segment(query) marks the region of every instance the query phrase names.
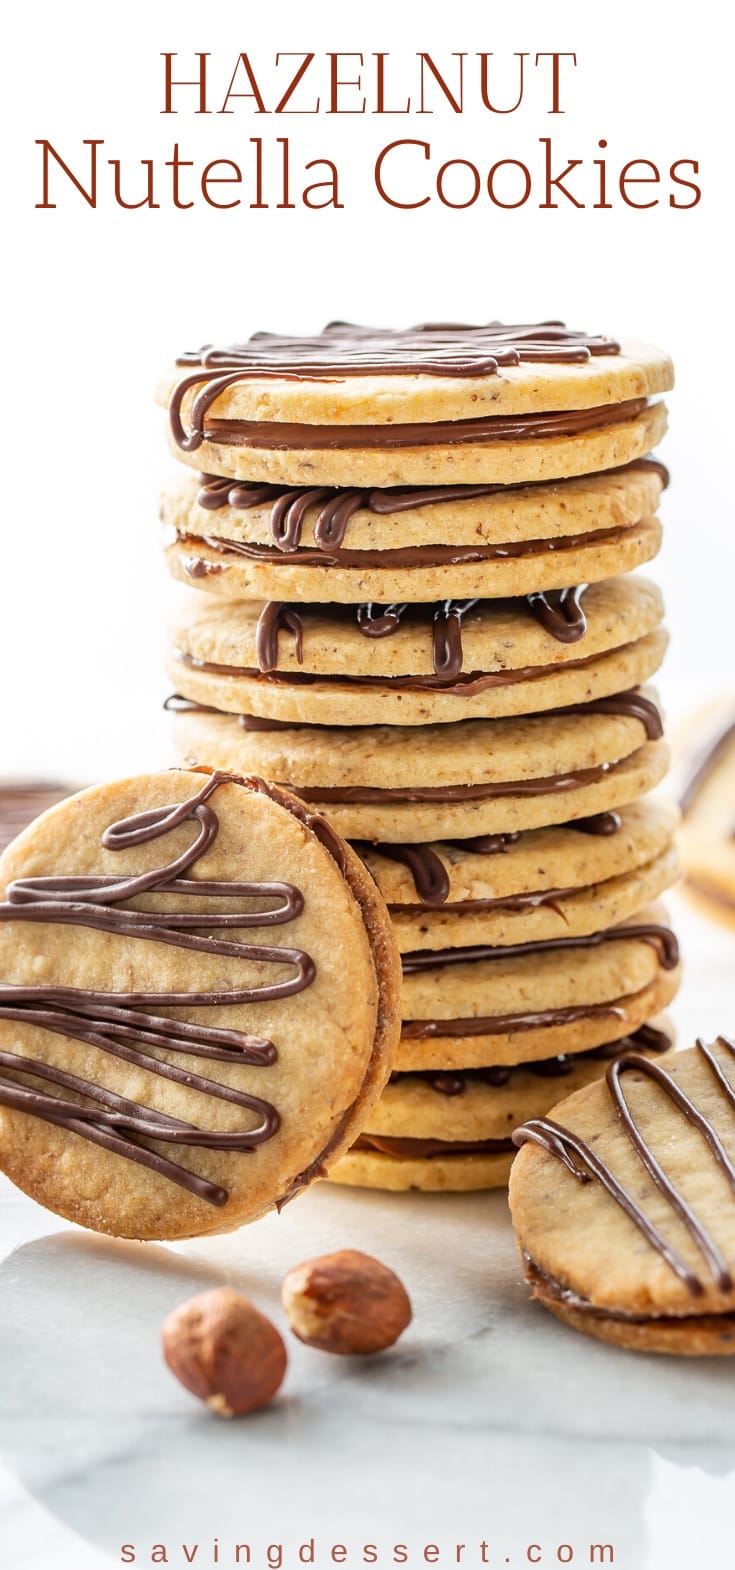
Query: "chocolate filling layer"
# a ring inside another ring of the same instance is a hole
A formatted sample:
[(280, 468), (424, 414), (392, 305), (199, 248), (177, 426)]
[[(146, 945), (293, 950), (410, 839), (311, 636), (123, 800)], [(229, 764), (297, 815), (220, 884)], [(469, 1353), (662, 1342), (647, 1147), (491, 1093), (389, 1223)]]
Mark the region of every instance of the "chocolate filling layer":
[(413, 423), (314, 425), (292, 422), (252, 421), (204, 418), (203, 439), (215, 445), (284, 450), (391, 450), (404, 448), (452, 446), (494, 442), (528, 441), (573, 437), (581, 433), (636, 419), (647, 407), (647, 399), (641, 398), (586, 409), (510, 415), (464, 420)]
[[(731, 1189), (735, 1193), (735, 1164), (706, 1110), (700, 1108), (666, 1069), (637, 1053), (627, 1053), (613, 1061), (607, 1070), (606, 1083), (622, 1138), (627, 1140), (653, 1183), (684, 1227), (719, 1291), (730, 1293), (733, 1289), (733, 1274), (727, 1258), (680, 1188), (664, 1168), (636, 1122), (623, 1090), (623, 1078), (628, 1071), (653, 1082), (666, 1096), (672, 1108), (696, 1131)], [(514, 1131), (513, 1140), (517, 1147), (531, 1141), (559, 1161), (579, 1184), (598, 1182), (616, 1205), (627, 1215), (647, 1243), (661, 1257), (694, 1298), (703, 1295), (705, 1288), (701, 1277), (650, 1218), (644, 1206), (646, 1184), (630, 1193), (596, 1150), (572, 1130), (550, 1118), (532, 1119)], [(695, 1047), (712, 1075), (713, 1090), (718, 1091), (722, 1107), (730, 1112), (735, 1108), (735, 1090), (716, 1052), (700, 1038)], [(730, 1063), (735, 1057), (735, 1043), (721, 1035), (715, 1042)]]

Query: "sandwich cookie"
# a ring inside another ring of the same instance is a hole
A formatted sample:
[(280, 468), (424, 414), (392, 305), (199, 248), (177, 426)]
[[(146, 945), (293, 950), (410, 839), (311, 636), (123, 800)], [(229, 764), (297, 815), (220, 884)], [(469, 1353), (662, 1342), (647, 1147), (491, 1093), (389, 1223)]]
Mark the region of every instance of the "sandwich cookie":
[(399, 947), (404, 952), (477, 944), (509, 945), (564, 936), (579, 936), (616, 925), (659, 896), (676, 878), (679, 866), (673, 841), (678, 819), (675, 807), (663, 801), (643, 800), (621, 809), (555, 827), (429, 844), (355, 844), (387, 904)]
[(176, 717), (177, 745), (185, 762), (260, 774), (287, 786), (326, 815), (346, 838), (379, 842), (419, 842), (510, 832), (565, 822), (627, 805), (656, 785), (667, 768), (668, 754), (653, 694), (648, 689), (623, 693), (539, 715), (495, 720), (464, 720), (451, 725), (337, 727), (281, 726), (277, 721), (215, 713), (187, 702)]
[(661, 531), (655, 514), (668, 471), (658, 461), (646, 458), (626, 466), (557, 483), (500, 486), (495, 484), (336, 490), (330, 487), (242, 483), (215, 475), (187, 475), (163, 495), (161, 509), (169, 540), (165, 556), (174, 577), (219, 598), (355, 603), (365, 600), (427, 602), (452, 596), (510, 596), (602, 579), (643, 564), (659, 550)]
[(724, 1036), (656, 1061), (629, 1052), (610, 1063), (604, 1080), (561, 1101), (547, 1117), (528, 1121), (515, 1131), (514, 1141), (520, 1148), (510, 1179), (510, 1209), (532, 1294), (560, 1320), (594, 1337), (635, 1350), (696, 1355), (735, 1353), (735, 1042)]
[(627, 577), (507, 602), (449, 600), (429, 606), (363, 604), (355, 607), (289, 605), (285, 602), (209, 604), (194, 596), (173, 631), (168, 673), (181, 695), (204, 706), (296, 724), (351, 725), (420, 725), (539, 712), (638, 687), (656, 671), (668, 641), (660, 623), (664, 611), (659, 591), (645, 580)]
[(400, 966), (385, 907), (361, 862), (327, 825), (292, 797), (258, 780), (243, 781), (221, 774), (173, 771), (93, 788), (50, 809), (6, 849), (0, 862), (0, 1166), (27, 1194), (72, 1221), (114, 1235), (139, 1238), (180, 1238), (232, 1229), (285, 1201), (326, 1171), (355, 1138), (392, 1070), (400, 1013)]
[(719, 706), (713, 720), (711, 715), (681, 764), (681, 785), (680, 802), (683, 815), (680, 842), (685, 874), (684, 890), (704, 913), (735, 928), (735, 709), (734, 705)]
[(396, 1190), (459, 1191), (505, 1186), (515, 1152), (510, 1135), (522, 1120), (543, 1116), (558, 1099), (603, 1077), (609, 1062), (630, 1049), (652, 1056), (669, 1050), (673, 1037), (669, 1022), (663, 1017), (629, 1035), (598, 1048), (571, 1056), (562, 1054), (534, 1063), (394, 1074), (352, 1149), (331, 1171), (329, 1179), (340, 1184)]
[(603, 1045), (633, 1031), (667, 1006), (679, 986), (679, 949), (662, 907), (652, 904), (617, 926), (583, 936), (509, 945), (479, 945), (403, 953), (402, 1033), (395, 1068), (404, 1071), (527, 1063)]
[(647, 401), (674, 383), (670, 358), (652, 347), (576, 332), (560, 324), (464, 326), (431, 323), (404, 331), (369, 329), (335, 322), (314, 338), (291, 338), (260, 332), (244, 344), (184, 353), (158, 395), (169, 407), (170, 441), (177, 456), (204, 471), (250, 481), (339, 486), (425, 485), (486, 482), (506, 484), (566, 477), (621, 466), (648, 453), (664, 433), (666, 416), (663, 405)]
[(55, 782), (39, 781), (19, 781), (0, 784), (0, 852), (35, 818), (72, 793), (72, 787)]

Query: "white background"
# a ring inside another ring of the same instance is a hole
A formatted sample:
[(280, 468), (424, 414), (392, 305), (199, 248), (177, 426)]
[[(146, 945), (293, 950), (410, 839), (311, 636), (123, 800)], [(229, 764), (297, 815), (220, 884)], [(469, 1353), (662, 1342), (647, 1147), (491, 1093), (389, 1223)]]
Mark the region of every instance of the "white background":
[[(393, 0), (352, 11), (334, 0), (252, 7), (223, 0), (214, 8), (187, 0), (134, 1), (114, 12), (89, 0), (16, 8), (5, 91), (9, 98), (5, 319), (5, 438), (1, 605), (0, 775), (49, 774), (84, 781), (168, 760), (168, 729), (160, 710), (168, 593), (159, 559), (157, 494), (168, 469), (163, 418), (151, 401), (157, 378), (182, 348), (243, 337), (259, 327), (312, 331), (332, 316), (399, 325), (415, 320), (562, 317), (575, 326), (650, 339), (672, 352), (679, 375), (664, 454), (675, 476), (665, 503), (666, 545), (655, 571), (665, 586), (673, 643), (661, 687), (669, 710), (679, 711), (733, 678), (731, 326), (731, 60), (725, 8), (709, 0), (695, 8), (653, 0), (602, 7), (575, 0), (497, 6), (458, 0), (413, 11)], [(566, 75), (565, 115), (548, 116), (548, 66), (529, 72), (523, 105), (514, 114), (489, 116), (469, 90), (470, 110), (458, 118), (435, 94), (436, 114), (420, 116), (254, 116), (247, 106), (229, 115), (162, 117), (162, 51), (179, 51), (185, 78), (195, 50), (210, 50), (212, 79), (223, 96), (240, 50), (248, 51), (272, 104), (276, 49), (391, 51), (390, 70), (415, 92), (415, 51), (428, 50), (450, 75), (452, 50), (495, 52), (499, 101), (513, 101), (517, 51), (575, 50), (579, 65)], [(695, 210), (538, 210), (536, 204), (504, 213), (484, 199), (466, 211), (451, 211), (436, 202), (416, 212), (395, 212), (375, 195), (371, 171), (377, 151), (396, 136), (429, 140), (434, 170), (447, 157), (468, 157), (485, 170), (500, 157), (519, 157), (538, 169), (543, 135), (552, 136), (560, 169), (568, 157), (599, 158), (598, 139), (605, 138), (612, 171), (631, 158), (699, 159), (703, 199)], [(175, 138), (199, 168), (212, 157), (234, 157), (252, 176), (250, 137), (291, 137), (296, 191), (302, 160), (330, 155), (340, 168), (343, 211), (171, 210), (164, 185), (160, 210), (122, 211), (113, 204), (106, 158), (120, 158), (128, 201), (143, 194), (138, 160), (152, 155), (161, 168)], [(40, 211), (39, 137), (47, 137), (81, 176), (84, 137), (104, 137), (99, 208), (93, 212), (59, 174), (57, 211)]]

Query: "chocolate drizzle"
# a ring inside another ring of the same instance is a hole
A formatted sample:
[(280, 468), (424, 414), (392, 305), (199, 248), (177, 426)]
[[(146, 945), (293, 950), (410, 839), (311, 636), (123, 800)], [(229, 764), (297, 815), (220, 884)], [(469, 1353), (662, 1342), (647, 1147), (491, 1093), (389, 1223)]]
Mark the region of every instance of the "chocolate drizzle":
[[(629, 1053), (613, 1061), (608, 1068), (606, 1081), (620, 1125), (654, 1184), (677, 1215), (711, 1271), (718, 1290), (729, 1293), (733, 1287), (732, 1273), (720, 1250), (688, 1202), (664, 1170), (635, 1122), (621, 1085), (624, 1074), (633, 1071), (652, 1080), (664, 1092), (673, 1106), (698, 1132), (735, 1195), (735, 1166), (714, 1126), (668, 1072), (639, 1054)], [(530, 1120), (513, 1133), (513, 1143), (519, 1147), (530, 1140), (558, 1158), (577, 1181), (584, 1184), (597, 1180), (694, 1297), (704, 1294), (704, 1283), (647, 1216), (645, 1211), (586, 1142), (566, 1128), (550, 1119)], [(698, 1039), (697, 1048), (711, 1072), (727, 1106), (735, 1110), (735, 1090), (710, 1046)], [(735, 1059), (735, 1043), (721, 1036), (715, 1043)]]
[[(609, 528), (573, 535), (479, 545), (418, 545), (376, 550), (352, 550), (330, 545), (321, 548), (277, 546), (177, 531), (177, 543), (188, 549), (205, 547), (225, 557), (229, 555), (263, 563), (321, 567), (336, 566), (365, 568), (382, 567), (425, 567), (480, 562), (488, 560), (512, 560), (566, 550), (588, 549), (619, 541), (626, 533), (625, 526), (617, 525)], [(193, 556), (187, 570), (191, 577), (222, 570), (221, 566)]]
[[(238, 1065), (269, 1066), (277, 1059), (276, 1047), (268, 1039), (170, 1016), (170, 1009), (220, 1007), (286, 997), (305, 990), (315, 978), (314, 960), (301, 949), (248, 944), (218, 934), (227, 930), (280, 925), (294, 919), (303, 909), (303, 895), (293, 884), (195, 879), (185, 877), (213, 843), (220, 825), (208, 798), (232, 776), (213, 772), (190, 800), (142, 812), (108, 826), (101, 839), (107, 850), (121, 851), (162, 837), (188, 822), (197, 828), (193, 843), (170, 861), (141, 875), (20, 878), (8, 886), (6, 903), (0, 904), (0, 922), (59, 923), (241, 960), (287, 967), (295, 972), (287, 979), (224, 991), (110, 992), (59, 985), (0, 986), (0, 1017), (80, 1041), (160, 1077), (257, 1113), (260, 1123), (245, 1131), (209, 1131), (129, 1100), (71, 1073), (14, 1052), (0, 1052), (0, 1103), (59, 1126), (154, 1171), (216, 1207), (227, 1203), (227, 1191), (150, 1149), (143, 1140), (215, 1150), (251, 1151), (278, 1132), (279, 1115), (271, 1103), (155, 1057), (155, 1050)], [(188, 912), (184, 907), (190, 897), (273, 901), (266, 911)], [(180, 901), (175, 909), (136, 909), (129, 901), (154, 894), (177, 895)], [(72, 1096), (48, 1095), (23, 1083), (26, 1079), (60, 1087)]]
[[(170, 400), (170, 417), (175, 440), (183, 450), (192, 451), (201, 444), (203, 420), (220, 393), (246, 379), (320, 380), (365, 375), (424, 375), (446, 377), (483, 377), (497, 374), (501, 366), (515, 366), (526, 362), (585, 363), (592, 355), (619, 354), (620, 346), (612, 339), (575, 332), (559, 322), (517, 325), (495, 322), (482, 326), (425, 323), (406, 330), (376, 329), (333, 321), (316, 337), (291, 337), (263, 332), (255, 333), (247, 343), (218, 348), (210, 345), (178, 357), (178, 366), (196, 368), (178, 382)], [(192, 405), (190, 430), (187, 435), (181, 424), (181, 403), (186, 390), (198, 384), (201, 388)]]
[(0, 786), (0, 852), (39, 815), (72, 793), (72, 787), (49, 781), (26, 781)]
[(578, 1064), (593, 1061), (609, 1061), (635, 1049), (658, 1053), (662, 1053), (670, 1049), (672, 1042), (665, 1032), (649, 1025), (643, 1025), (631, 1034), (612, 1042), (571, 1054), (560, 1054), (551, 1058), (515, 1064), (502, 1064), (468, 1069), (399, 1071), (391, 1075), (391, 1085), (408, 1079), (420, 1080), (438, 1094), (451, 1097), (463, 1094), (471, 1084), (484, 1084), (494, 1088), (504, 1088), (518, 1073), (528, 1073), (541, 1078), (563, 1078), (573, 1073)]
[(560, 643), (574, 643), (583, 637), (587, 628), (586, 618), (580, 602), (587, 585), (581, 585), (554, 591), (540, 591), (528, 594), (526, 600), (531, 613), (543, 628)]
[[(449, 599), (434, 607), (411, 606), (406, 602), (395, 602), (381, 606), (369, 601), (354, 607), (310, 606), (311, 611), (321, 611), (330, 618), (341, 620), (354, 616), (357, 629), (367, 639), (376, 640), (395, 635), (409, 613), (414, 620), (427, 611), (431, 617), (432, 663), (434, 675), (448, 683), (457, 679), (463, 668), (462, 622), (469, 612), (483, 603), (475, 598), (464, 600)], [(586, 630), (586, 620), (578, 601), (586, 586), (547, 593), (530, 594), (510, 603), (514, 608), (525, 606), (536, 620), (558, 641), (566, 643), (578, 641)], [(304, 621), (302, 613), (291, 604), (270, 600), (264, 606), (258, 619), (255, 637), (256, 659), (260, 673), (270, 673), (278, 668), (280, 631), (289, 631), (293, 636), (297, 663), (303, 664)], [(497, 684), (525, 678), (534, 667), (528, 667), (517, 673), (510, 669), (485, 674), (476, 673), (473, 679)], [(339, 680), (388, 682), (415, 686), (428, 678), (420, 676), (368, 676), (346, 677), (340, 674)], [(190, 663), (209, 671), (234, 675), (249, 674), (246, 668), (196, 660), (190, 655), (179, 655)], [(308, 673), (314, 681), (322, 679), (319, 673)]]

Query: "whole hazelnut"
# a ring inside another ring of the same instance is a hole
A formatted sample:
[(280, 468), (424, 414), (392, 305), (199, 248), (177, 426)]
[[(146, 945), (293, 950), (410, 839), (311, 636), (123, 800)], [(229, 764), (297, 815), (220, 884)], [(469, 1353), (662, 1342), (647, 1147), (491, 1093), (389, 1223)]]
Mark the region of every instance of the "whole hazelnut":
[(376, 1259), (359, 1251), (347, 1249), (321, 1256), (294, 1268), (285, 1278), (282, 1289), (282, 1302), (293, 1332), (304, 1344), (327, 1352), (344, 1355), (377, 1353), (392, 1345), (411, 1321), (412, 1315), (410, 1300), (402, 1283), (395, 1273)]
[(162, 1325), (163, 1354), (168, 1366), (184, 1387), (204, 1402), (221, 1417), (230, 1417), (252, 1411), (268, 1403), (280, 1387), (286, 1370), (287, 1354), (283, 1340), (275, 1326), (247, 1299), (230, 1288), (217, 1288), (192, 1298), (170, 1313)]

